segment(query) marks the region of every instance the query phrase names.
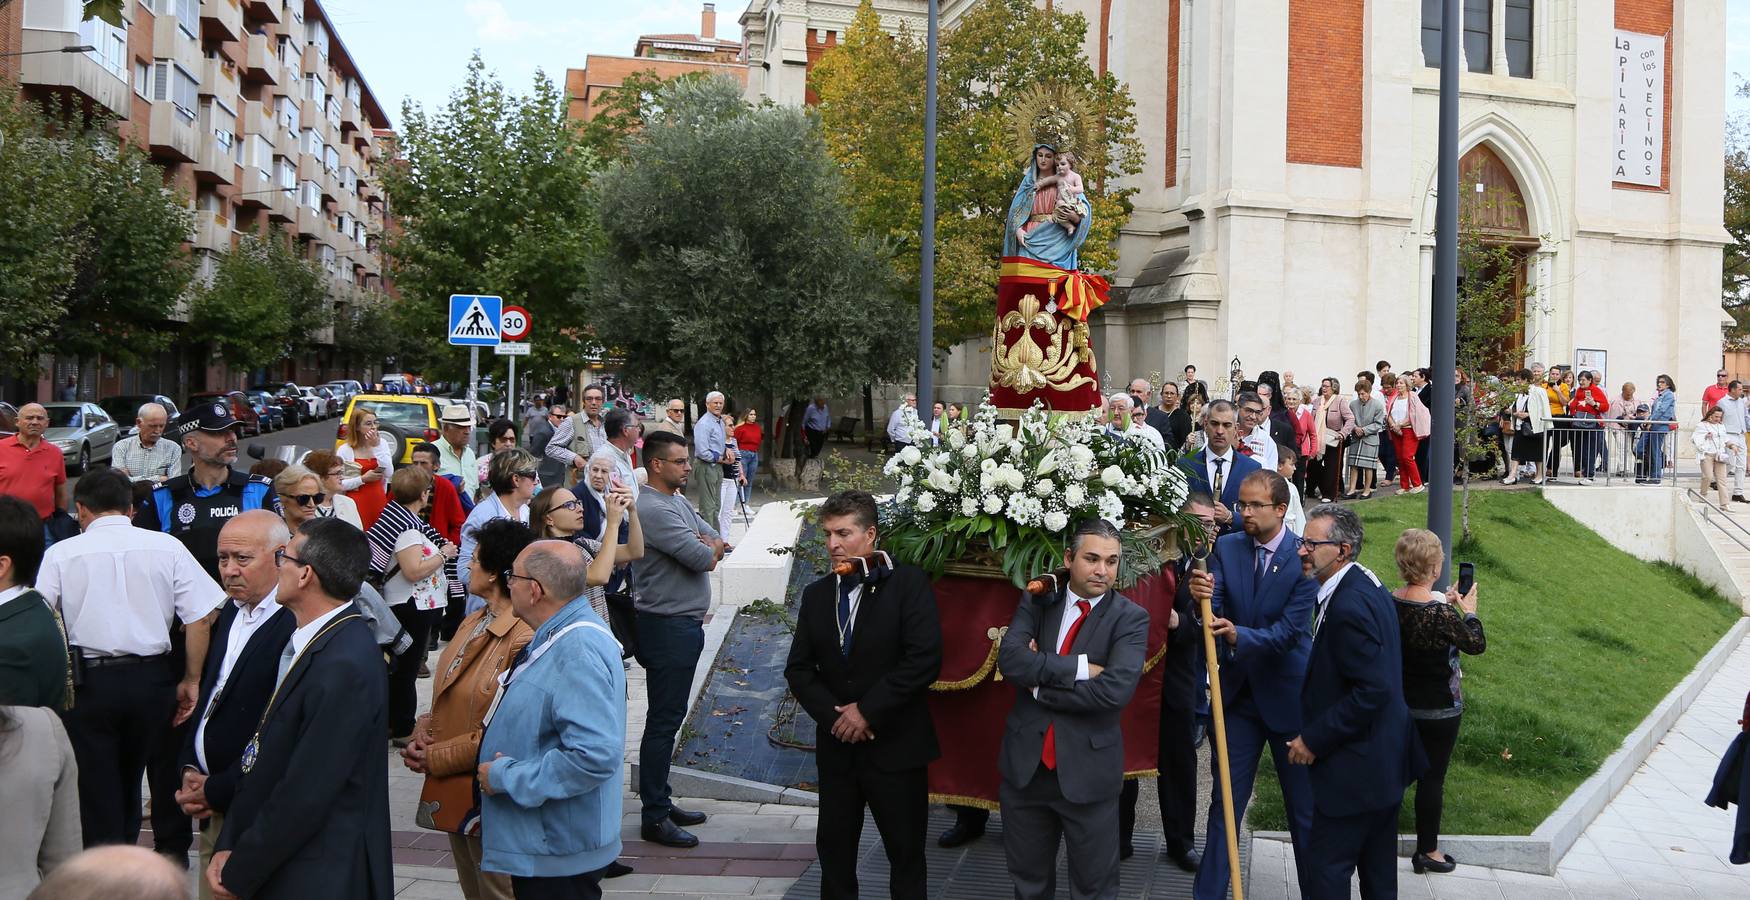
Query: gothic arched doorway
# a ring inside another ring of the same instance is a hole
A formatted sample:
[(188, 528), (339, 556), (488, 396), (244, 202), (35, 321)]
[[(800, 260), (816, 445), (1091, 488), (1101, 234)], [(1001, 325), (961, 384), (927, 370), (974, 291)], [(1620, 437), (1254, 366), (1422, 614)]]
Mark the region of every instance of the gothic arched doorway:
[[(1473, 147), (1459, 161), (1461, 250), (1461, 291), (1477, 292), (1481, 285), (1494, 292), (1491, 303), (1501, 326), (1490, 341), (1492, 349), (1482, 355), (1481, 364), (1492, 372), (1520, 366), (1526, 344), (1525, 311), (1531, 276), (1531, 262), (1542, 241), (1531, 231), (1523, 193), (1510, 168), (1486, 142)], [(1466, 244), (1475, 249), (1465, 254)]]

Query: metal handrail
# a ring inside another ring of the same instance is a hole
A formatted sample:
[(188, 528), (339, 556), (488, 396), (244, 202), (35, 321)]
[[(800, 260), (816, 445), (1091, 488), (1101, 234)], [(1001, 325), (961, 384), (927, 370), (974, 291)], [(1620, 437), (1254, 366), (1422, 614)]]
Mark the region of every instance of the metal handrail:
[[(1692, 488), (1688, 488), (1685, 492), (1692, 497), (1701, 501), (1708, 509), (1721, 514), (1717, 519), (1722, 519), (1736, 528), (1750, 539), (1750, 528), (1732, 519), (1728, 513), (1709, 499), (1703, 494)], [(1744, 549), (1750, 552), (1750, 544), (1722, 526), (1715, 517), (1704, 514), (1703, 517)]]

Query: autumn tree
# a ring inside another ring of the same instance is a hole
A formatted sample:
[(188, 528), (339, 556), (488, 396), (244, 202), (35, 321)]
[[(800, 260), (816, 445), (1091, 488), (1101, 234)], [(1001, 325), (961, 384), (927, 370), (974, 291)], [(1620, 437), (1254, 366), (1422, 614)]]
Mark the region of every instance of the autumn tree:
[[(1133, 208), (1121, 179), (1139, 172), (1144, 158), (1128, 93), (1112, 74), (1097, 75), (1082, 50), (1088, 24), (1083, 16), (1039, 8), (1028, 0), (983, 0), (961, 17), (942, 39), (938, 87), (938, 202), (934, 333), (938, 347), (946, 348), (988, 332), (1007, 209), (1029, 159), (1014, 137), (1013, 105), (1035, 87), (1052, 86), (1080, 98), (1092, 123), (1093, 145), (1079, 148), (1094, 220), (1080, 256), (1082, 269), (1110, 273), (1117, 265), (1117, 234)], [(920, 37), (904, 28), (891, 35), (883, 32), (871, 2), (864, 0), (841, 44), (824, 55), (811, 74), (828, 147), (844, 172), (859, 227), (888, 241), (892, 264), (912, 296), (917, 294), (920, 247), (924, 53)]]

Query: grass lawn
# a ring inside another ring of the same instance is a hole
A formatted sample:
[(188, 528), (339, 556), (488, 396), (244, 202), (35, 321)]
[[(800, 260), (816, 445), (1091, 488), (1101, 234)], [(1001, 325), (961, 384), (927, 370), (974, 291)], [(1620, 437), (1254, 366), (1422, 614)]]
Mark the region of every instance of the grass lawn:
[[(1480, 615), (1489, 641), (1485, 655), (1463, 658), (1466, 713), (1447, 779), (1442, 833), (1527, 835), (1584, 781), (1735, 622), (1741, 612), (1706, 584), (1672, 565), (1647, 563), (1617, 549), (1533, 492), (1484, 490), (1471, 493), (1472, 542), (1457, 548), (1455, 559), (1475, 563)], [(1361, 560), (1391, 589), (1400, 585), (1392, 555), (1396, 536), (1405, 528), (1426, 526), (1426, 496), (1418, 494), (1356, 504), (1367, 531)], [(1272, 765), (1262, 760), (1250, 815), (1254, 829), (1286, 830), (1281, 797)], [(1400, 831), (1413, 834), (1413, 785), (1400, 814)]]

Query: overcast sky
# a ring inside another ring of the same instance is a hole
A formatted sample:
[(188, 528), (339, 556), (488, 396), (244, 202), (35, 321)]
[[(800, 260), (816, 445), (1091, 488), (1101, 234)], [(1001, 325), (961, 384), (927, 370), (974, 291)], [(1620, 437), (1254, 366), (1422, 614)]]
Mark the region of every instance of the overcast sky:
[[(565, 68), (582, 67), (587, 53), (629, 55), (639, 34), (697, 32), (702, 0), (322, 0), (326, 9), (386, 112), (398, 126), (402, 99), (409, 97), (431, 109), (442, 104), (462, 78), (470, 53), (479, 48), (487, 65), (512, 89), (526, 92), (538, 68), (562, 85)], [(1729, 92), (1735, 91), (1739, 74), (1750, 78), (1750, 0), (1728, 0), (1727, 75)], [(748, 6), (746, 0), (719, 0), (717, 36), (726, 39), (739, 39), (738, 19)], [(1750, 100), (1730, 96), (1729, 110), (1750, 113)]]

